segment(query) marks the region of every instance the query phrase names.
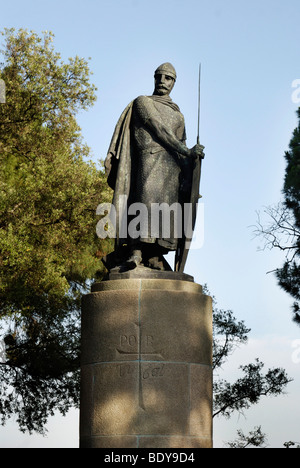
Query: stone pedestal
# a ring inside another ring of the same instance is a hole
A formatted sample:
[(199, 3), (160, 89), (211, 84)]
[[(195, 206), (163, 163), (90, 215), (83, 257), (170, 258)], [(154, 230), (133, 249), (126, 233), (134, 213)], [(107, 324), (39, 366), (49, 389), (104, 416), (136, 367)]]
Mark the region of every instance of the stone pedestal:
[(211, 298), (202, 294), (202, 287), (194, 282), (175, 279), (150, 279), (133, 278), (104, 281), (94, 285), (91, 293), (83, 297), (82, 312), (82, 358), (80, 432), (80, 447), (87, 448), (210, 448), (212, 444), (212, 317)]

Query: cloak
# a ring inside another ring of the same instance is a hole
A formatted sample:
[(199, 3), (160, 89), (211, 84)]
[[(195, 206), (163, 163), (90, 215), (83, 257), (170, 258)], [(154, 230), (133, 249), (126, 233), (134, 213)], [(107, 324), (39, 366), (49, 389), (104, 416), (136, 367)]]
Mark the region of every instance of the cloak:
[[(105, 162), (105, 167), (108, 184), (114, 191), (113, 202), (116, 212), (116, 249), (121, 246), (124, 239), (121, 240), (120, 232), (123, 230), (120, 227), (122, 223), (122, 213), (127, 212), (127, 206), (120, 206), (120, 201), (124, 201), (126, 196), (128, 201), (130, 194), (132, 173), (133, 147), (130, 140), (130, 130), (133, 105), (134, 101), (131, 101), (122, 113), (118, 121), (113, 134)], [(149, 98), (161, 103), (172, 108), (175, 112), (180, 112), (178, 105), (174, 103), (169, 96), (150, 95)], [(125, 197), (119, 197), (121, 195)]]

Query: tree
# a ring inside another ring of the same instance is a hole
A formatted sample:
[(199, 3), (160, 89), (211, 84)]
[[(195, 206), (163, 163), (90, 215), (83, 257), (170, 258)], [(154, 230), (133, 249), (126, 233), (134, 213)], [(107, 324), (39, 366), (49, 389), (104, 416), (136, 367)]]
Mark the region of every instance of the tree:
[[(223, 416), (228, 419), (236, 411), (243, 414), (245, 410), (249, 409), (253, 404), (257, 404), (263, 396), (277, 396), (283, 393), (285, 387), (291, 380), (283, 369), (279, 368), (269, 369), (265, 373), (263, 372), (264, 364), (258, 359), (253, 363), (240, 367), (242, 374), (233, 384), (223, 379), (219, 378), (219, 372), (223, 365), (234, 351), (241, 345), (247, 343), (248, 335), (251, 330), (245, 326), (244, 321), (237, 321), (231, 310), (222, 310), (218, 309), (215, 298), (213, 298), (213, 365), (214, 373), (213, 392), (214, 396), (213, 407), (213, 417)], [(226, 444), (232, 448), (244, 448), (250, 444), (253, 446), (260, 446), (265, 443), (266, 438), (260, 427), (255, 429), (246, 437), (240, 429), (238, 432), (238, 438), (234, 441)], [(210, 294), (206, 286), (204, 292)]]
[(283, 444), (285, 448), (289, 448), (293, 447), (296, 448), (300, 448), (300, 443), (298, 442), (297, 442), (290, 441), (286, 442)]
[(264, 364), (257, 358), (254, 363), (251, 363), (245, 366), (239, 366), (244, 375), (232, 384), (222, 379), (219, 380), (214, 383), (214, 417), (221, 414), (228, 419), (234, 411), (242, 412), (250, 406), (259, 402), (262, 396), (276, 396), (281, 394), (284, 388), (290, 380), (283, 369), (278, 368), (270, 369), (264, 375), (262, 371)]
[(6, 349), (6, 361), (0, 363), (1, 394), (0, 411), (3, 424), (12, 414), (16, 414), (20, 429), (43, 432), (47, 417), (57, 409), (64, 414), (70, 407), (78, 404), (79, 337), (80, 333), (79, 314), (81, 297), (92, 279), (104, 273), (100, 259), (107, 245), (96, 237), (96, 208), (100, 202), (109, 201), (110, 194), (102, 171), (89, 161), (91, 151), (84, 142), (75, 117), (78, 111), (88, 109), (96, 99), (95, 88), (90, 82), (90, 70), (86, 60), (78, 57), (71, 58), (65, 64), (53, 46), (53, 33), (45, 32), (41, 38), (36, 33), (23, 30), (6, 29), (2, 34), (5, 40), (2, 52), (5, 61), (0, 66), (0, 77), (5, 83), (6, 98), (0, 109), (0, 315)]
[(295, 301), (293, 304), (293, 318), (296, 323), (300, 325), (300, 265), (299, 261), (300, 257), (300, 107), (297, 112), (299, 120), (297, 128), (294, 131), (289, 146), (289, 150), (285, 152), (286, 167), (284, 181), (283, 190), (284, 200), (276, 206), (267, 207), (265, 211), (269, 223), (262, 222), (259, 216), (256, 230), (256, 234), (264, 239), (264, 247), (277, 248), (286, 253), (286, 258), (282, 267), (275, 270), (278, 283)]
[(253, 431), (250, 431), (248, 435), (245, 435), (242, 430), (238, 430), (237, 433), (238, 437), (233, 441), (226, 444), (229, 448), (240, 448), (257, 447), (261, 447), (265, 448), (264, 444), (266, 443), (266, 435), (261, 431), (261, 427), (259, 426), (255, 427)]

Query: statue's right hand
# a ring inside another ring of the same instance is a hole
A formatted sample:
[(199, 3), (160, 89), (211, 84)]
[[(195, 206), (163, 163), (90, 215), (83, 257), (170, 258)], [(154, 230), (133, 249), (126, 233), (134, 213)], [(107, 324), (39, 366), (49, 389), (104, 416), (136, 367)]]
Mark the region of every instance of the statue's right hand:
[(197, 144), (192, 148), (190, 150), (190, 156), (195, 159), (198, 157), (203, 159), (205, 155), (203, 149), (204, 151), (204, 146), (199, 144)]

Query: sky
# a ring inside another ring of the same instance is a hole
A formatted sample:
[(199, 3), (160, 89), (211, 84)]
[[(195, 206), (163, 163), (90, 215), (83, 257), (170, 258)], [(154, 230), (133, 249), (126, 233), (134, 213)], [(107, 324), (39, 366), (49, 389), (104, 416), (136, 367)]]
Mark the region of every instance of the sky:
[[(185, 117), (188, 147), (195, 146), (197, 134), (197, 109), (198, 67), (201, 62), (201, 98), (200, 141), (205, 147), (201, 184), (204, 238), (201, 249), (196, 244), (190, 252), (185, 271), (193, 276), (197, 283), (206, 284), (221, 309), (229, 309), (251, 329), (248, 344), (240, 348), (223, 368), (220, 376), (232, 381), (239, 375), (238, 366), (252, 362), (258, 356), (265, 364), (266, 368), (283, 367), (294, 380), (286, 389), (286, 394), (276, 398), (266, 398), (242, 415), (235, 415), (229, 420), (214, 420), (214, 446), (218, 448), (234, 438), (237, 428), (247, 432), (260, 424), (267, 435), (269, 447), (280, 448), (286, 440), (300, 441), (299, 418), (300, 362), (299, 341), (300, 329), (291, 320), (291, 298), (279, 288), (271, 271), (280, 266), (284, 259), (280, 253), (273, 250), (259, 250), (263, 243), (254, 236), (254, 226), (257, 222), (257, 212), (263, 212), (265, 207), (280, 202), (285, 166), (284, 155), (297, 122), (296, 111), (300, 103), (296, 80), (300, 80), (299, 24), (300, 0), (142, 0), (51, 0), (11, 0), (0, 5), (0, 30), (6, 27), (23, 28), (41, 33), (46, 30), (54, 32), (54, 46), (64, 60), (77, 55), (90, 59), (92, 81), (97, 87), (97, 101), (94, 107), (78, 116), (85, 142), (91, 147), (93, 160), (97, 163), (105, 158), (115, 124), (126, 105), (137, 96), (153, 93), (153, 74), (158, 65), (167, 61), (174, 65), (178, 77), (171, 96)], [(65, 417), (56, 416), (49, 421), (47, 437), (22, 435), (13, 421), (0, 430), (0, 447), (78, 447), (78, 413), (75, 409)]]

